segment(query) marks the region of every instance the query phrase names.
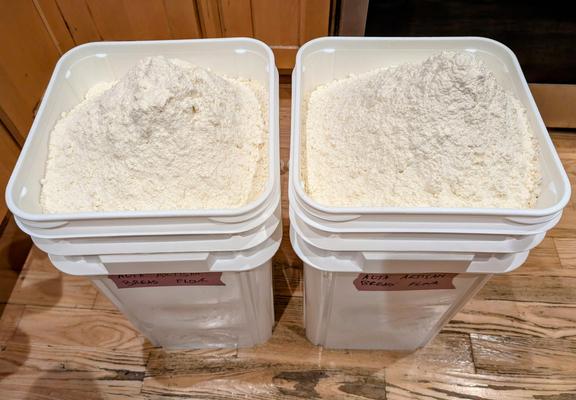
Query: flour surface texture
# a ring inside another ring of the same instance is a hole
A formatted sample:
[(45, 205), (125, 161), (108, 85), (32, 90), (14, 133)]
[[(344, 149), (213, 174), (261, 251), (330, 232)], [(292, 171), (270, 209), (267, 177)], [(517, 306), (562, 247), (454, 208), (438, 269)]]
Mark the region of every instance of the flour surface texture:
[(140, 61), (117, 82), (98, 85), (90, 90), (85, 100), (61, 118), (50, 135), (49, 152), (45, 177), (42, 182), (41, 201), (44, 211), (49, 213), (62, 212), (196, 209), (241, 207), (257, 197), (263, 189), (267, 176), (267, 112), (262, 87), (252, 82), (230, 79), (180, 60), (171, 60), (161, 57), (152, 57)]
[(311, 93), (307, 107), (302, 153), (303, 165), (301, 172), (306, 191), (314, 199), (324, 205), (346, 207), (439, 207), (528, 208), (533, 206), (538, 198), (541, 175), (538, 161), (539, 147), (530, 126), (525, 108), (513, 94), (502, 87), (483, 63), (472, 54), (463, 52), (442, 52), (422, 62), (380, 69), (334, 81), (319, 87)]

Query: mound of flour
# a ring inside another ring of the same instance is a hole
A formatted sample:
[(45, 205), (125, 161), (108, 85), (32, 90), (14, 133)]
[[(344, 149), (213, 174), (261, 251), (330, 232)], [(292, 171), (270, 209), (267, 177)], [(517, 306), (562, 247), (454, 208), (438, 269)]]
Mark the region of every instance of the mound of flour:
[(514, 95), (501, 87), (482, 62), (469, 53), (443, 52), (419, 63), (381, 69), (335, 81), (317, 88), (309, 98), (305, 131), (302, 177), (308, 194), (320, 203), (331, 206), (452, 207), (479, 207), (528, 208), (533, 206), (539, 194), (540, 177), (537, 142), (529, 126), (525, 109)]
[(267, 178), (267, 123), (262, 88), (251, 82), (229, 79), (179, 60), (171, 60), (161, 57), (152, 57), (140, 61), (118, 82), (98, 85), (89, 92), (85, 100), (61, 118), (51, 133), (45, 177), (42, 182), (41, 203), (46, 213), (60, 212), (231, 208), (243, 206), (259, 195)]

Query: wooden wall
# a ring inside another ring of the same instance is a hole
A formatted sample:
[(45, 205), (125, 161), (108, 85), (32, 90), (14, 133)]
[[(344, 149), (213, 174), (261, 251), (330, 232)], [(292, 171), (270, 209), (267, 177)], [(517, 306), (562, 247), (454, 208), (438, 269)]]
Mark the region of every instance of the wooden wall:
[[(0, 166), (4, 169), (15, 157), (14, 152), (23, 144), (39, 103), (55, 64), (61, 55), (74, 46), (89, 42), (105, 40), (152, 40), (248, 36), (263, 40), (273, 48), (278, 66), (285, 73), (293, 67), (295, 55), (300, 45), (313, 38), (328, 35), (331, 0), (0, 0), (0, 123), (0, 137), (0, 156), (3, 162)], [(0, 186), (5, 187), (6, 181), (3, 170), (0, 176)], [(3, 219), (5, 207), (1, 206), (0, 223)]]

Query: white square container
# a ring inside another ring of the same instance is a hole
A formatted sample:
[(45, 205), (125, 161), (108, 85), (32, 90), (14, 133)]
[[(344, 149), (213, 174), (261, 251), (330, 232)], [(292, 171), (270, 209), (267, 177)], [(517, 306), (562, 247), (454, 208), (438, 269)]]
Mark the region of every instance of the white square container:
[[(274, 194), (275, 181), (279, 175), (278, 114), (278, 75), (271, 49), (264, 43), (254, 39), (244, 38), (219, 39), (115, 42), (95, 42), (76, 47), (64, 54), (57, 64), (6, 190), (6, 203), (22, 227), (32, 234), (38, 229), (39, 234), (49, 235), (49, 230), (57, 230), (56, 236), (76, 237), (97, 235), (172, 234), (175, 229), (182, 233), (213, 233), (219, 230), (223, 233), (235, 233), (245, 230), (244, 225), (267, 208)], [(50, 132), (61, 115), (80, 102), (91, 87), (99, 82), (116, 80), (140, 59), (154, 55), (161, 55), (171, 58), (178, 58), (228, 76), (251, 79), (262, 84), (268, 93), (269, 159), (269, 169), (268, 180), (264, 191), (255, 201), (241, 208), (231, 209), (160, 211), (95, 212), (44, 214), (39, 203), (40, 181), (44, 176)]]
[[(264, 342), (270, 337), (274, 319), (271, 272), (271, 260), (280, 245), (281, 234), (278, 119), (278, 75), (271, 49), (255, 39), (235, 38), (231, 39), (91, 43), (74, 48), (64, 55), (57, 64), (37, 115), (6, 190), (6, 201), (20, 227), (29, 234), (37, 245), (48, 253), (53, 264), (64, 273), (88, 277), (153, 344), (171, 348), (244, 347)], [(89, 88), (98, 82), (116, 80), (140, 59), (155, 55), (182, 59), (225, 75), (255, 80), (264, 86), (268, 94), (268, 179), (264, 192), (253, 202), (241, 208), (229, 209), (128, 212), (91, 212), (60, 214), (44, 214), (39, 203), (40, 181), (44, 176), (50, 132), (61, 114), (80, 102)]]
[[(450, 38), (337, 38), (315, 39), (300, 48), (293, 74), (291, 158), (289, 189), (292, 246), (304, 263), (306, 335), (312, 343), (332, 348), (410, 350), (424, 346), (494, 274), (510, 272), (521, 265), (528, 256), (528, 251), (542, 241), (547, 231), (558, 222), (570, 195), (569, 181), (542, 121), (516, 58), (508, 48), (490, 39), (472, 37)], [(529, 121), (541, 147), (540, 164), (543, 176), (540, 197), (534, 209), (417, 208), (365, 207), (327, 207), (316, 202), (305, 193), (300, 174), (300, 156), (305, 104), (311, 91), (320, 85), (349, 75), (406, 62), (418, 62), (444, 49), (471, 52), (482, 59), (503, 86), (514, 93), (528, 110)]]
[(271, 283), (272, 262), (270, 260), (250, 270), (241, 272), (223, 272), (220, 277), (225, 286), (159, 287), (151, 288), (147, 287), (118, 289), (109, 277), (93, 277), (92, 282), (126, 317), (152, 344), (169, 350), (203, 348), (224, 348), (249, 347), (266, 342), (271, 337), (274, 320), (273, 299)]
[[(491, 275), (459, 273), (453, 280), (454, 289), (430, 290), (419, 293), (408, 291), (374, 291), (358, 292), (353, 283), (361, 275), (371, 273), (332, 273), (319, 270), (305, 263), (305, 285), (318, 288), (305, 293), (305, 321), (307, 337), (312, 343), (330, 348), (361, 349), (380, 349), (394, 351), (411, 351), (426, 345), (467, 301), (485, 284)], [(386, 270), (382, 269), (374, 274), (384, 274)]]
[[(265, 342), (271, 336), (274, 318), (271, 269), (273, 256), (280, 245), (282, 228), (281, 224), (267, 241), (253, 248), (230, 252), (223, 251), (152, 254), (148, 253), (92, 256), (62, 256), (50, 255), (51, 262), (64, 273), (85, 276), (130, 320), (135, 327), (155, 345), (169, 349), (225, 347), (248, 347)], [(207, 280), (207, 284), (171, 284), (164, 286), (163, 281), (199, 279)], [(129, 282), (132, 286), (123, 287), (116, 282), (120, 280)]]
[(152, 344), (169, 350), (201, 348), (226, 348), (249, 347), (266, 342), (270, 338), (274, 321), (273, 298), (271, 283), (272, 275), (272, 260), (268, 261), (250, 270), (239, 272), (222, 272), (219, 279), (225, 286), (210, 286), (144, 287), (119, 289), (109, 277), (93, 277), (91, 282), (113, 302), (116, 306)]
[[(416, 232), (488, 233), (527, 234), (541, 233), (550, 228), (549, 221), (557, 222), (570, 196), (570, 185), (568, 179), (539, 113), (515, 55), (505, 46), (493, 40), (475, 37), (425, 38), (362, 38), (328, 37), (307, 42), (298, 52), (293, 77), (290, 189), (290, 202), (301, 202), (301, 208), (311, 216), (322, 220), (323, 224), (341, 231)], [(327, 207), (316, 202), (305, 193), (300, 175), (301, 132), (304, 120), (303, 112), (305, 103), (311, 91), (320, 85), (349, 75), (406, 62), (418, 62), (442, 50), (470, 51), (483, 60), (501, 85), (515, 94), (528, 111), (529, 122), (541, 147), (540, 165), (542, 172), (541, 195), (535, 207), (531, 209), (433, 208), (349, 207)], [(535, 224), (545, 224), (545, 230), (540, 226), (533, 228)]]
[[(528, 252), (510, 254), (398, 251), (363, 252), (357, 251), (326, 251), (307, 244), (291, 229), (291, 242), (295, 251), (304, 262), (305, 314), (306, 337), (313, 343), (330, 348), (399, 350), (408, 351), (425, 346), (442, 328), (490, 278), (493, 274), (510, 272), (519, 267), (527, 258)], [(416, 277), (415, 282), (422, 285), (434, 283), (437, 276), (445, 276), (426, 290), (406, 286), (398, 288), (399, 282)], [(392, 282), (388, 288), (384, 286), (376, 290), (370, 290), (367, 285), (358, 287), (357, 282), (367, 275), (370, 284), (382, 282)]]

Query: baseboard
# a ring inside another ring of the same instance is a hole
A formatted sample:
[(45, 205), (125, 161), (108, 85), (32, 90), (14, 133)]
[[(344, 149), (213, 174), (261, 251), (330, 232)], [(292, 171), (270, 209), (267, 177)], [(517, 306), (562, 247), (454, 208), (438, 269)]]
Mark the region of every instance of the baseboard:
[(529, 84), (530, 88), (546, 126), (549, 128), (576, 128), (576, 85), (566, 84)]

